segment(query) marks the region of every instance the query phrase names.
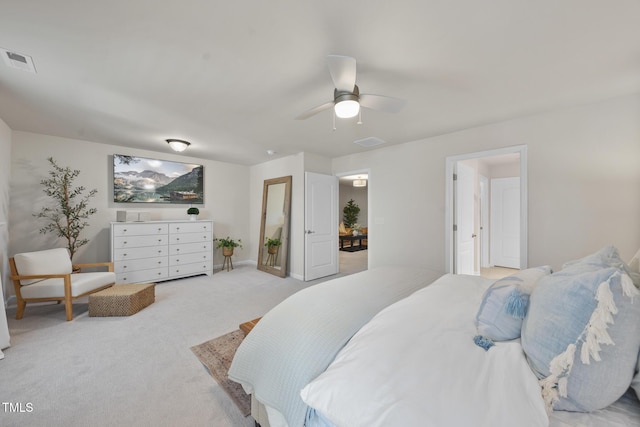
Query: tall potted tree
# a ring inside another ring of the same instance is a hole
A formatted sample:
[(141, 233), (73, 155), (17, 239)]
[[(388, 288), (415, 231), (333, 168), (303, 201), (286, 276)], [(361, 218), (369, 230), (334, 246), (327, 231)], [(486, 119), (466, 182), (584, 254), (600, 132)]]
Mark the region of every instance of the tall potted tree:
[(343, 220), (345, 227), (352, 228), (354, 224), (356, 224), (358, 220), (359, 212), (360, 214), (360, 209), (353, 199), (350, 199), (347, 203), (343, 209)]
[(89, 201), (97, 192), (96, 188), (85, 194), (85, 186), (74, 187), (73, 183), (80, 173), (77, 169), (73, 170), (68, 167), (60, 167), (51, 156), (48, 160), (52, 167), (49, 173), (50, 178), (41, 180), (44, 193), (55, 200), (53, 206), (44, 206), (40, 212), (33, 216), (48, 220), (48, 224), (38, 231), (43, 234), (54, 233), (59, 237), (66, 239), (69, 252), (72, 260), (78, 249), (90, 241), (80, 237), (82, 230), (89, 225), (87, 219), (97, 212), (97, 208), (89, 208)]

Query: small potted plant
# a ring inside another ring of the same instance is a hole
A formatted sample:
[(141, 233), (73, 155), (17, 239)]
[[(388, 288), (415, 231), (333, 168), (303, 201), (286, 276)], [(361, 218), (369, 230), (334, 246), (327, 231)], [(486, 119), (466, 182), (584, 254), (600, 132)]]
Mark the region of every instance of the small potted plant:
[(278, 247), (281, 246), (282, 242), (280, 239), (266, 238), (265, 246), (267, 246), (268, 252), (270, 254), (276, 254), (278, 250)]
[(217, 248), (222, 248), (224, 257), (233, 256), (234, 248), (237, 247), (243, 248), (242, 244), (241, 239), (235, 240), (227, 236), (226, 238), (214, 239), (214, 241), (217, 241)]
[(198, 215), (199, 215), (199, 209), (196, 207), (190, 207), (189, 209), (188, 207), (187, 213), (190, 217), (190, 219), (195, 221), (196, 220)]

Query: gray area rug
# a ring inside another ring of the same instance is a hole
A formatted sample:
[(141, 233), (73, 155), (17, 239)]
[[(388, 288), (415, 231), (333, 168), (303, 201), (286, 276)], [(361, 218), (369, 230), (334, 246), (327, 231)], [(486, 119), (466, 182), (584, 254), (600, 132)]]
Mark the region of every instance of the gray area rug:
[(240, 329), (192, 347), (191, 349), (201, 362), (208, 370), (213, 377), (231, 398), (245, 417), (249, 415), (251, 406), (250, 396), (245, 393), (240, 384), (228, 379), (228, 370), (231, 364), (236, 351), (245, 336)]

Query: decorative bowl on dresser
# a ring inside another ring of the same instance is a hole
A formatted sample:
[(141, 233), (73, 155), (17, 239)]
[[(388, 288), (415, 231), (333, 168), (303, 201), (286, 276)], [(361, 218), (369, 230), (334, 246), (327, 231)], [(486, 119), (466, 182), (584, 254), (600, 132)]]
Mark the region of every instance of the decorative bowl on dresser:
[(213, 275), (213, 250), (212, 221), (200, 220), (201, 221), (179, 220), (177, 221), (111, 222), (111, 257), (116, 275), (116, 283), (120, 284), (154, 282), (202, 274)]

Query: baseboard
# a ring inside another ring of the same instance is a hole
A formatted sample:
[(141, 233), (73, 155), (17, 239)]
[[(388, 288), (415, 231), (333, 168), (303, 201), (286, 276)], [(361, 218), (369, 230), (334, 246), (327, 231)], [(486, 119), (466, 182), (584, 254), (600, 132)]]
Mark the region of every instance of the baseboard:
[(5, 308), (8, 308), (17, 306), (17, 299), (15, 295), (11, 295), (5, 302)]
[(291, 277), (298, 280), (303, 281), (304, 281), (304, 276), (299, 274), (293, 273), (290, 272), (289, 275)]

